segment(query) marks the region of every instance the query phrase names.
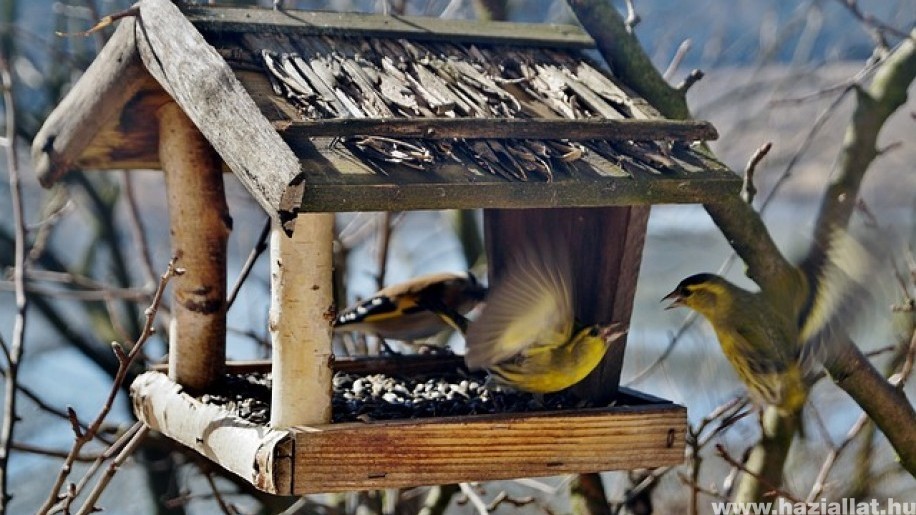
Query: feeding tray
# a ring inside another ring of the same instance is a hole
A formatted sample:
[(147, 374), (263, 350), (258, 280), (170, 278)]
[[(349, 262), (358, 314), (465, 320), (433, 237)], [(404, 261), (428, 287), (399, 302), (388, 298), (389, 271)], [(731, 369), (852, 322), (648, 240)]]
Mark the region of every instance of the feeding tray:
[[(613, 406), (576, 409), (391, 420), (370, 420), (297, 427), (281, 430), (253, 423), (221, 406), (207, 403), (186, 393), (163, 373), (152, 371), (139, 376), (131, 388), (136, 413), (145, 424), (195, 450), (267, 492), (282, 495), (302, 495), (312, 493), (428, 485), (639, 468), (653, 468), (682, 462), (686, 423), (686, 408), (633, 390), (621, 389)], [(454, 358), (403, 357), (396, 361), (371, 359), (341, 360), (334, 369), (352, 374), (392, 373), (392, 365), (410, 375), (434, 374), (456, 367)], [(270, 371), (268, 364), (230, 364), (226, 373), (233, 374)]]

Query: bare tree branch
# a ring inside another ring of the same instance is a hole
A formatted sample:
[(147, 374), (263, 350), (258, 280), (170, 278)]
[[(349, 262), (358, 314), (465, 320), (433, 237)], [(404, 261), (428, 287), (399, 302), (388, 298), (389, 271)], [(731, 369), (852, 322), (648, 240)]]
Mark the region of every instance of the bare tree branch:
[(143, 273), (144, 283), (151, 288), (156, 281), (154, 269), (148, 240), (140, 219), (140, 215), (133, 184), (133, 178), (129, 172), (121, 170), (121, 181), (123, 186), (124, 200), (127, 208), (128, 218), (128, 225), (142, 265), (141, 269)]
[(269, 216), (264, 225), (254, 246), (249, 254), (231, 291), (227, 297), (227, 304), (226, 311), (230, 308), (236, 299), (240, 290), (250, 273), (259, 257), (268, 247), (267, 241), (269, 236), (272, 223)]
[(53, 485), (48, 497), (37, 513), (44, 515), (49, 512), (59, 498), (61, 488), (72, 469), (72, 464), (82, 447), (92, 439), (92, 435), (98, 431), (112, 407), (115, 399), (128, 372), (132, 363), (140, 353), (143, 345), (154, 332), (154, 326), (155, 316), (163, 297), (166, 285), (173, 276), (183, 274), (184, 270), (176, 267), (177, 256), (170, 261), (166, 271), (161, 277), (151, 305), (145, 312), (145, 322), (140, 335), (128, 354), (124, 355), (117, 352), (118, 346), (114, 346), (118, 356), (119, 366), (107, 398), (99, 413), (86, 431), (79, 430), (78, 426), (74, 426), (75, 439), (71, 449), (71, 453), (65, 461)]
[(25, 286), (26, 246), (26, 229), (16, 146), (16, 115), (13, 92), (13, 81), (7, 56), (1, 56), (0, 61), (0, 79), (2, 79), (3, 97), (6, 116), (6, 132), (5, 141), (15, 237), (13, 278), (15, 289), (16, 316), (9, 349), (4, 344), (4, 354), (7, 359), (7, 367), (5, 376), (4, 411), (2, 426), (0, 430), (0, 512), (6, 512), (10, 498), (8, 489), (9, 485), (8, 462), (14, 435), (15, 425), (18, 419), (16, 408), (18, 377), (18, 370), (24, 347), (28, 302)]
[(756, 150), (745, 167), (744, 180), (742, 187), (741, 194), (742, 198), (747, 204), (752, 205), (757, 191), (754, 182), (754, 177), (757, 166), (768, 153), (772, 147), (772, 142), (767, 142)]
[(141, 425), (139, 429), (128, 442), (121, 451), (109, 465), (104, 474), (90, 493), (78, 512), (78, 515), (87, 515), (96, 511), (95, 504), (120, 467), (133, 453), (149, 432), (149, 427), (145, 425)]

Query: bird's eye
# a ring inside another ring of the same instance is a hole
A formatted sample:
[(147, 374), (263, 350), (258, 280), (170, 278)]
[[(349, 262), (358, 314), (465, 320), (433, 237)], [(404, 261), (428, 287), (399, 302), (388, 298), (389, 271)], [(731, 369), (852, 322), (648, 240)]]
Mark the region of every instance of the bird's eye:
[(600, 331), (599, 330), (597, 327), (591, 327), (589, 331), (589, 336), (596, 337), (594, 336), (598, 336)]

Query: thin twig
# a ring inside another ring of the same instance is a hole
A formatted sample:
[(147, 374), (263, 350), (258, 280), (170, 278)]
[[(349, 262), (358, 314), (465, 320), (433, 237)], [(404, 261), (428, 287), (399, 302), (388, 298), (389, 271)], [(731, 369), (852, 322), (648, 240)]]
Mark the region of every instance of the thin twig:
[[(87, 302), (101, 302), (115, 300), (144, 301), (149, 299), (151, 293), (145, 288), (118, 288), (108, 287), (100, 289), (59, 289), (46, 287), (29, 282), (25, 287), (27, 292), (43, 296), (51, 297), (58, 299), (77, 300)], [(15, 291), (15, 282), (7, 281), (0, 281), (0, 291)]]
[[(826, 485), (827, 478), (838, 460), (840, 455), (851, 443), (866, 426), (870, 419), (866, 413), (862, 413), (848, 431), (843, 441), (833, 446), (821, 467), (809, 493), (807, 497), (808, 502), (816, 501), (821, 496)], [(916, 331), (915, 329), (905, 350), (904, 359), (899, 370), (890, 377), (888, 381), (898, 387), (902, 386), (908, 376), (912, 373), (916, 351)]]
[(688, 478), (683, 472), (679, 471), (676, 474), (681, 481), (691, 487), (695, 492), (705, 494), (715, 499), (722, 501), (729, 501), (728, 497), (718, 491), (707, 488), (695, 483), (692, 483), (690, 478)]
[(59, 499), (61, 488), (72, 469), (72, 463), (84, 445), (92, 439), (92, 435), (98, 431), (108, 414), (133, 362), (139, 354), (144, 344), (155, 331), (153, 326), (156, 314), (161, 303), (166, 286), (173, 276), (183, 274), (184, 270), (176, 267), (177, 257), (173, 257), (161, 278), (150, 307), (145, 310), (145, 322), (139, 337), (132, 347), (129, 353), (125, 353), (119, 344), (113, 343), (112, 347), (118, 358), (119, 366), (107, 398), (99, 413), (89, 427), (84, 431), (79, 430), (78, 426), (74, 426), (76, 437), (72, 446), (70, 454), (63, 464), (47, 498), (39, 510), (39, 514), (47, 514)]
[(148, 426), (144, 425), (141, 427), (109, 465), (104, 474), (98, 481), (77, 513), (80, 515), (87, 515), (96, 511), (95, 504), (121, 466), (133, 453), (146, 436), (150, 430)]
[(813, 502), (820, 498), (826, 485), (826, 480), (830, 472), (841, 454), (861, 431), (870, 419), (867, 414), (862, 413), (856, 421), (850, 428), (844, 440), (838, 445), (832, 447), (818, 473), (806, 499), (807, 502)]
[(700, 80), (705, 76), (704, 72), (698, 69), (693, 69), (688, 75), (681, 83), (677, 85), (675, 89), (682, 93), (686, 93), (694, 84)]
[(239, 276), (227, 298), (227, 311), (235, 301), (242, 286), (252, 270), (254, 265), (259, 257), (268, 247), (267, 241), (270, 234), (272, 223), (270, 217), (268, 217), (257, 240), (240, 272)]
[(216, 485), (211, 472), (207, 471), (203, 473), (203, 474), (209, 485), (216, 501), (222, 512), (226, 515), (238, 515), (238, 510), (224, 500)]
[(105, 450), (84, 473), (73, 489), (74, 498), (82, 491), (101, 466), (103, 462), (111, 458), (121, 451), (123, 448), (143, 426), (143, 422), (135, 422), (132, 426), (122, 433), (120, 437)]
[(854, 17), (869, 29), (875, 32), (876, 43), (885, 48), (888, 46), (881, 33), (886, 33), (902, 39), (911, 37), (908, 33), (879, 20), (872, 15), (868, 14), (862, 12), (858, 5), (857, 0), (838, 0), (840, 4), (846, 7)]
[(681, 63), (692, 46), (692, 40), (688, 38), (681, 43), (677, 49), (669, 64), (661, 76), (667, 81), (670, 81), (671, 77), (675, 74)]
[(769, 152), (772, 147), (772, 142), (766, 142), (755, 151), (749, 160), (745, 168), (744, 179), (741, 191), (741, 196), (744, 201), (749, 204), (753, 204), (754, 197), (756, 196), (757, 190), (754, 181), (754, 176), (758, 165)]
[(776, 197), (781, 188), (792, 175), (795, 168), (801, 160), (802, 156), (806, 153), (817, 135), (837, 109), (842, 101), (852, 89), (851, 86), (844, 89), (818, 116), (806, 134), (800, 146), (792, 156), (783, 171), (774, 184), (761, 204), (758, 211), (762, 214)]
[(377, 261), (377, 266), (376, 285), (379, 290), (383, 288), (385, 284), (392, 228), (392, 212), (383, 212), (378, 221), (378, 238)]
[(507, 504), (517, 508), (536, 502), (536, 498), (532, 496), (518, 497), (509, 496), (505, 490), (499, 492), (496, 496), (487, 506), (487, 511), (496, 511), (501, 504)]
[(121, 170), (121, 180), (124, 194), (123, 198), (127, 209), (127, 218), (129, 229), (142, 265), (141, 269), (143, 273), (144, 283), (152, 287), (156, 282), (156, 275), (153, 266), (149, 243), (146, 233), (143, 229), (137, 201), (133, 185), (133, 176), (125, 170)]
[(486, 504), (476, 492), (475, 493), (468, 483), (460, 483), (459, 485), (460, 489), (465, 495), (477, 511), (479, 515), (489, 515)]
[[(682, 474), (678, 474), (682, 481), (691, 488), (690, 515), (696, 515), (699, 511), (699, 493), (707, 493), (700, 485), (700, 475), (702, 464), (702, 449), (717, 435), (730, 427), (748, 412), (744, 412), (740, 417), (739, 414), (749, 402), (746, 397), (740, 396), (732, 399), (716, 408), (704, 417), (694, 426), (688, 427), (687, 442), (689, 453), (691, 474), (689, 478)], [(712, 423), (721, 419), (719, 425), (712, 431), (703, 436), (703, 434)]]
[(0, 59), (0, 77), (2, 81), (4, 106), (6, 114), (6, 135), (5, 140), (14, 228), (14, 262), (13, 279), (15, 286), (16, 315), (10, 347), (3, 352), (7, 358), (7, 368), (4, 397), (3, 421), (0, 430), (0, 512), (6, 512), (10, 498), (8, 487), (8, 462), (14, 435), (15, 424), (18, 419), (16, 408), (16, 396), (18, 380), (18, 369), (23, 351), (28, 303), (25, 287), (26, 235), (26, 228), (16, 146), (16, 115), (13, 92), (13, 81), (8, 62), (5, 56)]
[(627, 31), (631, 34), (633, 33), (636, 26), (641, 22), (641, 18), (636, 11), (635, 7), (634, 0), (625, 0), (627, 11), (627, 15), (625, 20), (625, 24)]
[(749, 470), (745, 464), (733, 458), (727, 451), (723, 445), (717, 443), (716, 448), (717, 454), (724, 460), (732, 466), (737, 468), (742, 472), (750, 475), (754, 477), (770, 490), (768, 491), (773, 495), (785, 498), (795, 504), (803, 502), (793, 495), (787, 492), (775, 485), (770, 484), (766, 479), (759, 474)]
[(904, 362), (899, 372), (896, 373), (889, 378), (889, 382), (897, 387), (902, 389), (913, 370), (916, 359), (916, 330), (914, 330), (911, 337), (905, 357)]
[[(50, 414), (65, 420), (69, 420), (69, 416), (65, 411), (55, 408), (42, 399), (31, 389), (21, 384), (17, 384), (18, 392), (30, 400), (40, 409)], [(101, 442), (107, 445), (112, 444), (109, 440), (97, 434), (96, 438)], [(88, 427), (82, 422), (78, 422), (79, 427), (84, 430)], [(6, 370), (0, 370), (0, 375), (6, 377)], [(6, 349), (5, 344), (1, 344), (0, 348)], [(0, 343), (3, 342), (2, 336), (0, 336)]]
[[(42, 456), (58, 458), (66, 458), (69, 452), (61, 450), (51, 449), (22, 442), (15, 442), (10, 446), (15, 450), (31, 454)], [(80, 455), (76, 457), (76, 461), (81, 462), (93, 462), (101, 455)]]

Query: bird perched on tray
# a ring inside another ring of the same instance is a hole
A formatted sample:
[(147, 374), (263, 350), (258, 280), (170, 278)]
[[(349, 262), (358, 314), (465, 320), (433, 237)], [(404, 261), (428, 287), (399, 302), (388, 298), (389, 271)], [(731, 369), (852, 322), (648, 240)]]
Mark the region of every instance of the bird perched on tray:
[(772, 405), (785, 415), (799, 412), (806, 401), (812, 369), (828, 349), (830, 336), (836, 331), (847, 328), (869, 294), (860, 282), (874, 266), (876, 257), (844, 231), (836, 230), (825, 249), (814, 246), (808, 256), (794, 271), (794, 276), (776, 292), (752, 292), (739, 287), (717, 275), (704, 273), (685, 278), (670, 294), (661, 299), (673, 301), (666, 309), (682, 306), (695, 310), (711, 323), (724, 353), (739, 377), (747, 386), (752, 399), (759, 404)]
[(626, 332), (618, 330), (618, 324), (584, 326), (575, 319), (572, 286), (572, 271), (568, 257), (557, 250), (562, 244), (549, 248), (545, 245), (530, 249), (518, 257), (501, 282), (494, 288), (479, 318), (471, 324), (466, 335), (465, 362), (470, 369), (486, 369), (497, 383), (519, 390), (540, 394), (562, 390), (581, 381), (597, 366), (610, 346)]
[(334, 324), (335, 330), (367, 332), (386, 338), (408, 341), (418, 340), (431, 337), (450, 326), (464, 333), (467, 328), (467, 320), (464, 316), (483, 300), (487, 291), (471, 273), (437, 273), (422, 276), (384, 288), (368, 298), (349, 307), (338, 315)]

